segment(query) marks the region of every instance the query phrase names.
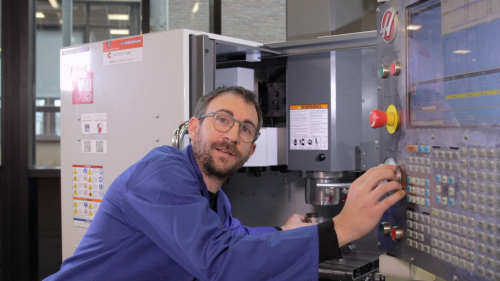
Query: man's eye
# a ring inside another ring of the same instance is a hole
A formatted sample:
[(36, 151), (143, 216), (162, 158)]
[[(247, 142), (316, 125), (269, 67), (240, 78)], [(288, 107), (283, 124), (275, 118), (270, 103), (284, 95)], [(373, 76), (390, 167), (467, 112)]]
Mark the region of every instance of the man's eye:
[(226, 118), (222, 117), (218, 117), (217, 120), (219, 122), (225, 124), (229, 123), (229, 120)]
[(251, 135), (252, 135), (253, 131), (250, 127), (246, 126), (243, 126), (242, 130), (240, 130), (246, 134)]

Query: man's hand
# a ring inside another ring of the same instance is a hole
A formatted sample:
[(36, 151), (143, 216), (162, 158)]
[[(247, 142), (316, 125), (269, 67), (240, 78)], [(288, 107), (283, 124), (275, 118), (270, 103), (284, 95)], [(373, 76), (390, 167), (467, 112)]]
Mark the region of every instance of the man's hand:
[[(404, 197), (406, 192), (402, 190), (401, 184), (397, 182), (396, 167), (392, 165), (383, 165), (369, 170), (355, 181), (351, 184), (345, 205), (340, 214), (333, 218), (335, 230), (337, 234), (339, 245), (340, 247), (365, 235), (371, 231), (379, 221), (381, 217), (386, 210)], [(394, 193), (383, 200), (379, 201), (384, 195), (394, 190)], [(379, 181), (387, 180), (389, 181), (379, 185)]]
[(297, 214), (293, 214), (286, 222), (285, 225), (281, 226), (281, 229), (283, 230), (287, 230), (308, 226), (315, 225), (318, 223), (312, 223), (308, 222), (306, 217), (302, 215)]

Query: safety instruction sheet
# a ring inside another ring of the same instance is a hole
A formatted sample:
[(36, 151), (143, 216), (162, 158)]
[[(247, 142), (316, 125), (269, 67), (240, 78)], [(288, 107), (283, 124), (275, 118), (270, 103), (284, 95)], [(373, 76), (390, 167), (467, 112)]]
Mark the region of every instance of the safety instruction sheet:
[(81, 114), (81, 121), (82, 129), (81, 127), (82, 139), (82, 153), (107, 153), (107, 113), (96, 113), (94, 114)]
[(77, 227), (88, 228), (94, 217), (98, 209), (104, 195), (104, 173), (103, 166), (81, 165), (73, 165), (72, 171), (73, 195), (73, 210), (74, 226)]
[(328, 150), (328, 104), (308, 104), (304, 105), (290, 105), (290, 150)]

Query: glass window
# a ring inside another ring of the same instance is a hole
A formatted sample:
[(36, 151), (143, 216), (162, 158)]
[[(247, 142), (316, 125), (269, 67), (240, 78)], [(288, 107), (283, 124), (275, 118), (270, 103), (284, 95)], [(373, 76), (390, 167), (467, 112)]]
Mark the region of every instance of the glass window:
[(222, 20), (221, 24), (222, 28), (222, 35), (263, 43), (281, 42), (286, 41), (286, 0), (257, 0), (253, 1), (241, 0), (222, 0), (221, 5)]
[(209, 0), (202, 0), (198, 1), (190, 0), (150, 0), (150, 28), (151, 32), (176, 29), (189, 29), (198, 31), (209, 32)]
[[(59, 51), (63, 46), (63, 36), (62, 31), (63, 23), (63, 11), (61, 1), (53, 0), (37, 0), (36, 21), (37, 25), (36, 38), (36, 107), (35, 120), (36, 142), (36, 166), (60, 166), (60, 138), (61, 134), (60, 121), (60, 115), (59, 62)], [(72, 2), (73, 20), (70, 44), (74, 45), (119, 38), (141, 34), (141, 0), (105, 1), (95, 1), (81, 0)]]

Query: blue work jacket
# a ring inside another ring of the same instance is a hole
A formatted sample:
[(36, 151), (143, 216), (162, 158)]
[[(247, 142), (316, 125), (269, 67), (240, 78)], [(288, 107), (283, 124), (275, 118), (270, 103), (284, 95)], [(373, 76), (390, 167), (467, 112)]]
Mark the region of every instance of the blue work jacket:
[(120, 175), (109, 187), (94, 219), (73, 256), (63, 261), (60, 271), (45, 280), (211, 280), (318, 280), (318, 231), (316, 225), (287, 231), (278, 231), (273, 227), (248, 227), (241, 225), (240, 221), (232, 217), (230, 203), (221, 189), (217, 193), (217, 213), (210, 209), (209, 194), (189, 145), (182, 151), (166, 146), (155, 148), (143, 158)]

